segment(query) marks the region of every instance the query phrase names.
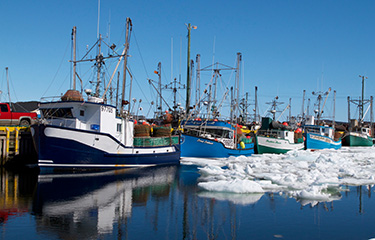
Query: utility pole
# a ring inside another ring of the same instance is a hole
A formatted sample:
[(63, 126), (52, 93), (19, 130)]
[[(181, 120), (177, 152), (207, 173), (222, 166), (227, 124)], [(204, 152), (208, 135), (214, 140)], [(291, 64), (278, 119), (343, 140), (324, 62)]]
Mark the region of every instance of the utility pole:
[(8, 90), (9, 103), (12, 109), (12, 104), (10, 94), (9, 80), (8, 73), (8, 67), (5, 68), (6, 70), (7, 86)]

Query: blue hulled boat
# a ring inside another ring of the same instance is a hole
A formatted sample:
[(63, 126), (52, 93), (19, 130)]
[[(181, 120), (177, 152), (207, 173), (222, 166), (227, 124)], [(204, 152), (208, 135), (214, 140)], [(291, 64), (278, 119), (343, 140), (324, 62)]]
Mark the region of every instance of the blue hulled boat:
[(252, 139), (244, 136), (241, 131), (240, 128), (232, 126), (230, 123), (222, 121), (188, 120), (181, 123), (183, 127), (183, 132), (181, 138), (181, 157), (191, 157), (214, 158), (225, 158), (231, 156), (241, 156), (239, 155), (249, 156), (254, 153), (254, 143), (252, 143)]
[(340, 149), (342, 145), (341, 138), (341, 134), (339, 133), (335, 134), (335, 132), (333, 128), (332, 127), (315, 125), (305, 125), (304, 128), (305, 144), (305, 148), (314, 150), (321, 149), (331, 148), (332, 149)]

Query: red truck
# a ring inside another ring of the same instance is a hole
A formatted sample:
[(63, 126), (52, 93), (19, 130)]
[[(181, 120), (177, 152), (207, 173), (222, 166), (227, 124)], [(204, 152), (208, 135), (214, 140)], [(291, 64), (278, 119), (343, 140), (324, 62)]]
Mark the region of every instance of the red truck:
[(33, 112), (12, 112), (9, 104), (7, 103), (0, 103), (0, 125), (4, 126), (10, 125), (14, 125), (29, 126), (37, 121), (37, 114)]

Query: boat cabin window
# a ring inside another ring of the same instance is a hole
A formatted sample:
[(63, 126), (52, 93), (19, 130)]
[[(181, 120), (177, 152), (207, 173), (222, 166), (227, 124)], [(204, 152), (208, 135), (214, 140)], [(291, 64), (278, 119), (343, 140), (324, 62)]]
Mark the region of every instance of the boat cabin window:
[(73, 118), (72, 109), (70, 108), (53, 108), (49, 109), (41, 109), (41, 110), (43, 114), (44, 118)]
[(117, 132), (120, 132), (121, 134), (122, 124), (117, 124)]
[(206, 129), (206, 131), (205, 132), (212, 135), (213, 137), (224, 138), (233, 138), (233, 136), (232, 131), (230, 131), (222, 129)]
[(80, 116), (84, 116), (84, 110), (80, 110)]

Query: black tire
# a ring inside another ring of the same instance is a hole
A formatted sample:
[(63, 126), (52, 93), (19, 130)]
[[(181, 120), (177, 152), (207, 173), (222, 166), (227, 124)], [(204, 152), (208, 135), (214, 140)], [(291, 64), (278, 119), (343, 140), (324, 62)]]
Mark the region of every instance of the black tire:
[(20, 122), (20, 126), (25, 126), (29, 127), (30, 125), (30, 121), (27, 119), (22, 119)]

